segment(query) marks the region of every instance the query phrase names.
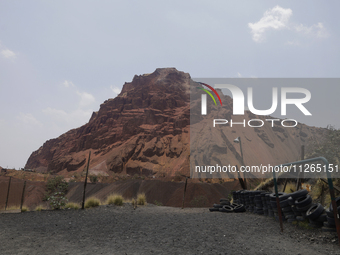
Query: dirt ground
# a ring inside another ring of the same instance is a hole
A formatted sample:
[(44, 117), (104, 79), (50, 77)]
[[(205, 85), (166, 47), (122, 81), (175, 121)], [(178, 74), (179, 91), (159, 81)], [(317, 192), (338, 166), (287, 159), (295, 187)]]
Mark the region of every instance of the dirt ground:
[(279, 224), (274, 219), (249, 213), (229, 214), (217, 212), (209, 212), (207, 208), (188, 208), (184, 209), (154, 205), (140, 206), (135, 211), (129, 203), (120, 207), (112, 205), (83, 210), (70, 210), (31, 212), (15, 214), (0, 214), (0, 233), (1, 247), (0, 254), (239, 254), (281, 254), (340, 254), (340, 248), (337, 244), (337, 238), (335, 233), (327, 233), (316, 230), (307, 230), (299, 228), (288, 223), (284, 223), (284, 232), (280, 233)]

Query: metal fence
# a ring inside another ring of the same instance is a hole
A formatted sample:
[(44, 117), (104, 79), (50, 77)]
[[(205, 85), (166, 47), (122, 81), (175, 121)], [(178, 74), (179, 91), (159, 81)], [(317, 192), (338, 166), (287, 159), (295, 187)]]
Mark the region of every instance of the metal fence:
[(21, 209), (24, 201), (25, 190), (26, 186), (26, 181), (9, 177), (5, 177), (7, 178), (2, 178), (0, 181), (0, 210), (7, 210), (12, 208)]

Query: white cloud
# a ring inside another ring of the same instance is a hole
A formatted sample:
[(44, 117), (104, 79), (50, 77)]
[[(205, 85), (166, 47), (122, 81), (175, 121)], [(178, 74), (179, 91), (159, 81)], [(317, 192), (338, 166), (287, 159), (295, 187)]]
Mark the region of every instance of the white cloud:
[(43, 113), (50, 118), (49, 125), (51, 129), (58, 133), (67, 131), (67, 130), (78, 127), (88, 122), (91, 116), (93, 111), (92, 104), (96, 102), (95, 98), (92, 94), (77, 89), (77, 87), (72, 81), (66, 80), (61, 84), (66, 87), (71, 95), (69, 95), (71, 98), (74, 97), (79, 99), (75, 109), (71, 109), (66, 111), (65, 110), (48, 107), (42, 110)]
[[(252, 37), (254, 41), (259, 43), (264, 41), (266, 32), (272, 30), (280, 30), (285, 29), (297, 32), (297, 33), (307, 35), (314, 36), (318, 38), (324, 38), (329, 36), (322, 22), (320, 22), (311, 26), (306, 26), (302, 24), (297, 25), (289, 21), (293, 13), (291, 9), (288, 8), (286, 9), (279, 6), (275, 6), (275, 7), (271, 9), (266, 11), (263, 16), (258, 22), (254, 23), (248, 23), (248, 27), (251, 29)], [(290, 45), (298, 45), (300, 42), (292, 41), (288, 41), (287, 44)]]
[(80, 98), (79, 106), (82, 108), (90, 105), (95, 102), (95, 99), (93, 95), (89, 93), (85, 92), (81, 92), (77, 91), (77, 95), (80, 96), (81, 100)]
[(18, 117), (23, 123), (24, 124), (29, 126), (40, 127), (42, 126), (42, 123), (35, 118), (31, 113), (23, 114), (25, 113), (20, 113), (20, 115)]
[(77, 109), (68, 113), (63, 110), (59, 110), (54, 108), (49, 107), (41, 111), (43, 112), (43, 113), (49, 116), (56, 122), (61, 123), (65, 123), (69, 124), (69, 126), (73, 128), (83, 124), (87, 122), (91, 116), (92, 112), (91, 110), (87, 110)]
[[(95, 98), (92, 94), (85, 92), (81, 92), (83, 91), (76, 90), (76, 94), (80, 97), (79, 106), (81, 108), (87, 107), (88, 106), (95, 102)], [(65, 87), (68, 88), (76, 88), (76, 86), (72, 81), (66, 80), (61, 84)]]
[(67, 88), (71, 87), (75, 87), (75, 86), (71, 81), (65, 80), (63, 83), (63, 85)]
[(113, 87), (112, 84), (110, 87), (113, 92), (118, 95), (121, 91), (121, 88), (117, 87)]
[(240, 79), (242, 76), (238, 71), (237, 75)]
[(288, 22), (292, 14), (292, 10), (290, 9), (285, 9), (279, 6), (277, 6), (269, 10), (267, 10), (259, 21), (255, 23), (248, 23), (249, 28), (251, 29), (251, 33), (253, 34), (253, 40), (256, 42), (260, 42), (264, 40), (264, 35), (267, 30), (278, 30), (283, 29), (288, 27)]
[(323, 38), (328, 37), (328, 33), (325, 28), (323, 24), (324, 23), (319, 22), (319, 23), (313, 25), (309, 27), (306, 26), (302, 24), (298, 25), (297, 25), (294, 27), (297, 32), (318, 37), (319, 38)]
[(8, 59), (13, 60), (16, 58), (17, 54), (12, 51), (8, 49), (4, 49), (0, 52), (3, 57)]

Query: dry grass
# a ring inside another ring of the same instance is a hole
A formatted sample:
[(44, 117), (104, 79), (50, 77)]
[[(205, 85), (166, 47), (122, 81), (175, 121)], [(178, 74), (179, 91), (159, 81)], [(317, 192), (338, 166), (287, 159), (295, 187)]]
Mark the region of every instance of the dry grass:
[(326, 184), (319, 179), (319, 180), (315, 181), (317, 182), (313, 185), (312, 192), (311, 190), (310, 194), (313, 200), (317, 199), (318, 198), (322, 195), (322, 189), (324, 189), (324, 193), (326, 193), (325, 190), (327, 190), (327, 184)]
[(89, 197), (91, 198), (86, 199), (84, 207), (87, 208), (96, 207), (100, 205), (101, 205), (101, 201), (97, 198), (93, 197)]
[(46, 208), (42, 205), (38, 205), (35, 209), (35, 211), (39, 211), (46, 210)]
[(11, 210), (17, 210), (21, 208), (17, 206), (10, 206), (9, 208), (8, 206), (6, 210), (10, 211)]
[(110, 205), (110, 204), (114, 204), (118, 206), (119, 206), (123, 205), (123, 201), (124, 201), (123, 197), (120, 195), (114, 194), (110, 194), (112, 195), (109, 195), (106, 201), (106, 203)]
[[(283, 192), (290, 194), (288, 193), (292, 193), (296, 191), (296, 183), (292, 182), (288, 182), (285, 188), (285, 191)], [(283, 185), (282, 188), (283, 190)]]
[(81, 206), (77, 203), (70, 202), (65, 205), (65, 209), (73, 209), (78, 210), (80, 207)]
[(29, 211), (29, 208), (26, 206), (22, 206), (21, 211), (21, 212), (25, 212)]
[(138, 208), (137, 207), (137, 201), (133, 198), (131, 201), (131, 203), (134, 209)]
[(145, 193), (141, 193), (137, 194), (137, 204), (140, 205), (145, 205), (146, 203), (146, 197)]

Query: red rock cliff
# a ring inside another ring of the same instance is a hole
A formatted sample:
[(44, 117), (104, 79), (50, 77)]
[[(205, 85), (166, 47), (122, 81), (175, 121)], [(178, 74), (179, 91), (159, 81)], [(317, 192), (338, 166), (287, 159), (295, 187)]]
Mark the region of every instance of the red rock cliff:
[(189, 74), (178, 71), (174, 68), (161, 68), (150, 74), (135, 76), (131, 83), (125, 83), (121, 92), (116, 98), (106, 100), (100, 107), (99, 112), (94, 112), (88, 123), (79, 128), (71, 130), (57, 138), (49, 140), (29, 157), (25, 168), (54, 172), (83, 170), (90, 149), (92, 152), (90, 168), (100, 171), (113, 171), (118, 173), (151, 175), (158, 172), (162, 174), (188, 170), (189, 144), (189, 92), (190, 78)]

